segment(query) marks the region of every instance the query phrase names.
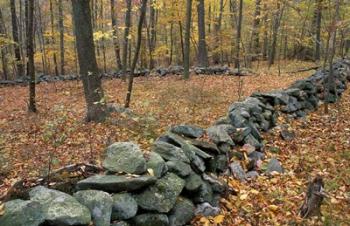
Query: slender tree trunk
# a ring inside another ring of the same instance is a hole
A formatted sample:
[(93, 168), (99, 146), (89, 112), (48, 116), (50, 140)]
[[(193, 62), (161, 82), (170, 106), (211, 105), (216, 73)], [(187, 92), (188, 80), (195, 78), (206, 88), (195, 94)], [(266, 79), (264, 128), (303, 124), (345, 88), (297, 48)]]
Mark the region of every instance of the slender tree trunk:
[(315, 14), (316, 18), (316, 23), (315, 40), (315, 57), (314, 55), (315, 61), (319, 61), (320, 60), (320, 56), (321, 38), (321, 29), (322, 11), (322, 0), (316, 0), (316, 10)]
[(169, 67), (172, 64), (173, 60), (173, 52), (174, 44), (173, 29), (174, 25), (172, 21), (171, 23), (170, 30), (170, 52), (169, 63)]
[(155, 27), (156, 23), (155, 16), (156, 12), (154, 6), (155, 0), (152, 0), (150, 6), (150, 16), (149, 20), (150, 20), (149, 24), (150, 28), (150, 33), (148, 41), (149, 43), (149, 60), (150, 62), (149, 69), (153, 69), (155, 65), (155, 63), (153, 57), (154, 52), (155, 48), (156, 36), (156, 29)]
[(238, 22), (236, 38), (236, 51), (235, 64), (235, 68), (239, 69), (238, 70), (238, 74), (240, 74), (240, 48), (241, 34), (241, 30), (243, 17), (242, 12), (243, 14), (243, 0), (240, 0), (239, 3), (239, 11)]
[(128, 90), (125, 103), (125, 107), (129, 109), (131, 97), (133, 85), (134, 71), (135, 70), (138, 59), (141, 46), (142, 36), (142, 31), (144, 20), (146, 15), (147, 7), (147, 0), (142, 0), (142, 5), (140, 11), (140, 17), (138, 25), (137, 36), (137, 41), (135, 53), (131, 67), (131, 71), (128, 82)]
[(15, 0), (10, 0), (11, 15), (12, 23), (12, 34), (14, 42), (15, 42), (14, 49), (15, 56), (17, 68), (17, 73), (16, 77), (18, 78), (24, 76), (24, 69), (23, 64), (21, 58), (20, 46), (21, 44), (19, 40), (18, 25), (17, 21), (16, 8)]
[(126, 79), (127, 63), (128, 56), (129, 38), (129, 34), (131, 23), (131, 7), (132, 1), (130, 0), (126, 0), (127, 8), (125, 16), (125, 29), (124, 34), (123, 53), (123, 69), (122, 78), (125, 82)]
[(65, 56), (64, 39), (64, 24), (63, 7), (63, 0), (58, 0), (58, 11), (59, 15), (58, 16), (59, 18), (58, 23), (60, 39), (60, 66), (61, 74), (64, 75), (65, 73)]
[(54, 29), (54, 16), (52, 0), (49, 1), (50, 7), (50, 13), (51, 29), (51, 43), (53, 50), (54, 48), (53, 58), (54, 64), (55, 76), (59, 76), (57, 60), (55, 44)]
[(219, 64), (220, 62), (220, 58), (219, 49), (221, 45), (221, 41), (220, 34), (222, 22), (223, 8), (224, 8), (223, 5), (224, 4), (223, 0), (220, 0), (220, 4), (219, 15), (216, 20), (214, 28), (215, 45), (214, 50), (213, 58), (214, 64)]
[(39, 22), (38, 22), (37, 26), (39, 26), (39, 39), (38, 37), (39, 41), (40, 39), (39, 44), (41, 44), (42, 57), (43, 73), (46, 74), (48, 73), (47, 64), (46, 46), (43, 29), (42, 15), (41, 11), (41, 7), (38, 5), (36, 9), (37, 9), (38, 17)]
[(192, 7), (192, 0), (186, 0), (186, 24), (185, 29), (184, 56), (184, 76), (183, 74), (184, 79), (189, 79), (190, 60), (190, 37), (191, 25)]
[(35, 98), (36, 94), (35, 85), (35, 76), (34, 55), (34, 0), (28, 0), (27, 29), (27, 44), (28, 66), (28, 74), (30, 78), (29, 87), (29, 106), (28, 110), (31, 112), (35, 112), (37, 111)]
[(182, 59), (182, 63), (184, 63), (185, 59), (185, 49), (184, 45), (185, 45), (184, 43), (183, 30), (182, 22), (180, 21), (178, 22), (179, 26), (180, 38), (181, 49)]
[(116, 59), (116, 63), (118, 70), (121, 70), (122, 68), (122, 66), (120, 54), (120, 48), (119, 44), (118, 33), (117, 29), (118, 29), (116, 14), (115, 9), (115, 0), (111, 0), (111, 16), (113, 31), (113, 39), (114, 51)]
[(199, 39), (198, 48), (198, 65), (202, 67), (207, 67), (208, 65), (208, 57), (206, 40), (205, 21), (205, 5), (204, 0), (199, 0), (197, 7), (198, 17), (198, 41)]
[(277, 45), (278, 34), (281, 21), (283, 15), (284, 7), (283, 5), (282, 9), (279, 2), (277, 4), (277, 9), (274, 16), (273, 23), (272, 40), (268, 62), (269, 67), (274, 64), (275, 60), (276, 51)]
[[(7, 53), (7, 47), (5, 46), (3, 47), (1, 47), (1, 56), (3, 71), (4, 79), (7, 80), (9, 76), (8, 64)], [(7, 37), (4, 20), (3, 17), (1, 9), (0, 10), (0, 38), (7, 38)]]
[(82, 79), (87, 107), (87, 113), (86, 120), (89, 121), (98, 121), (96, 122), (104, 121), (107, 114), (106, 109), (106, 105), (97, 63), (94, 49), (95, 50), (93, 39), (93, 33), (91, 21), (90, 0), (72, 0), (73, 13), (73, 17), (76, 40), (77, 49), (80, 72)]

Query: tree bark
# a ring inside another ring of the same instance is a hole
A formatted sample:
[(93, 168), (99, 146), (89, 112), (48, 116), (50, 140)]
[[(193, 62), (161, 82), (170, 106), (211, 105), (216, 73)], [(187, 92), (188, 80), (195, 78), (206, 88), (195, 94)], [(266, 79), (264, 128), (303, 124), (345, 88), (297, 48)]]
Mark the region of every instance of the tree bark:
[(28, 110), (31, 112), (35, 112), (37, 111), (35, 98), (36, 93), (35, 80), (35, 76), (34, 55), (34, 0), (28, 0), (27, 29), (27, 44), (28, 66), (28, 76), (30, 77), (29, 88), (29, 106)]
[[(7, 52), (7, 48), (8, 47), (4, 46), (2, 47), (1, 48), (1, 57), (4, 79), (7, 80), (8, 80), (9, 74), (8, 65)], [(6, 30), (5, 27), (4, 20), (3, 18), (1, 8), (0, 10), (0, 38), (7, 38)]]
[(137, 41), (135, 53), (131, 67), (131, 71), (129, 76), (128, 85), (128, 89), (126, 97), (125, 106), (125, 108), (129, 108), (130, 104), (131, 97), (133, 85), (134, 71), (135, 70), (138, 59), (141, 46), (142, 36), (142, 31), (144, 20), (146, 15), (147, 5), (147, 0), (143, 0), (142, 3), (140, 11), (140, 17), (137, 30)]
[(150, 33), (148, 41), (149, 45), (149, 59), (150, 63), (149, 64), (149, 68), (150, 70), (154, 68), (155, 64), (153, 56), (155, 48), (156, 40), (156, 21), (155, 14), (156, 12), (154, 6), (155, 0), (152, 0), (150, 6), (150, 17), (149, 19)]
[(204, 0), (199, 0), (197, 7), (198, 17), (198, 41), (199, 39), (198, 46), (198, 65), (201, 67), (207, 67), (208, 65), (208, 57), (206, 40), (205, 21), (205, 5)]
[(240, 47), (241, 35), (241, 31), (243, 15), (242, 16), (243, 10), (243, 0), (240, 0), (239, 3), (239, 10), (238, 23), (237, 27), (236, 42), (236, 49), (235, 64), (235, 68), (237, 68), (238, 72), (239, 75), (240, 73)]
[(189, 79), (190, 58), (190, 37), (191, 25), (192, 7), (192, 0), (187, 0), (186, 3), (186, 20), (185, 33), (184, 52), (184, 73), (183, 78), (185, 79)]
[(319, 176), (317, 176), (313, 181), (309, 183), (307, 190), (307, 191), (304, 202), (301, 207), (300, 210), (299, 214), (304, 218), (308, 218), (314, 216), (320, 216), (321, 214), (321, 209), (320, 209), (322, 202), (324, 198), (324, 194), (323, 190), (324, 188), (324, 184), (323, 179)]
[(279, 1), (277, 4), (277, 9), (274, 15), (273, 22), (272, 41), (270, 48), (270, 52), (268, 61), (268, 65), (269, 67), (274, 64), (275, 60), (276, 51), (277, 47), (277, 42), (279, 29), (283, 15), (284, 7), (285, 6), (281, 7)]
[(316, 21), (315, 40), (315, 61), (319, 61), (320, 60), (320, 56), (321, 38), (321, 29), (322, 11), (322, 0), (316, 0), (316, 8), (315, 13)]
[(64, 23), (63, 8), (63, 4), (62, 0), (58, 0), (58, 14), (59, 12), (58, 19), (58, 23), (60, 39), (60, 65), (61, 75), (64, 75), (65, 73), (65, 56), (64, 39)]
[(120, 55), (120, 49), (118, 37), (118, 33), (117, 29), (118, 29), (116, 14), (115, 9), (115, 0), (111, 0), (111, 18), (113, 30), (113, 39), (114, 51), (116, 59), (116, 64), (118, 69), (121, 70), (122, 68), (121, 58)]
[(214, 49), (213, 60), (214, 64), (219, 64), (220, 62), (220, 56), (218, 48), (219, 49), (221, 45), (221, 43), (220, 34), (222, 22), (223, 8), (223, 0), (220, 0), (220, 4), (219, 15), (216, 19), (214, 29), (215, 45)]
[(102, 90), (101, 80), (96, 60), (94, 44), (93, 39), (93, 33), (91, 21), (90, 0), (72, 0), (73, 14), (73, 19), (75, 31), (77, 49), (80, 72), (82, 79), (84, 90), (85, 98), (87, 106), (87, 110), (86, 121), (95, 121), (99, 122), (104, 121), (107, 114), (106, 110), (106, 106), (103, 89)]
[(124, 34), (123, 53), (123, 59), (122, 65), (123, 63), (123, 69), (122, 78), (125, 82), (126, 78), (127, 66), (128, 53), (129, 39), (129, 34), (131, 23), (131, 7), (132, 1), (130, 0), (126, 0), (127, 8), (125, 16), (125, 29)]
[(16, 7), (15, 0), (10, 0), (11, 17), (12, 25), (12, 34), (14, 42), (15, 42), (14, 49), (15, 56), (17, 69), (17, 73), (16, 77), (18, 78), (24, 76), (24, 69), (21, 58), (20, 44), (19, 39), (18, 27), (16, 11)]
[(55, 76), (59, 76), (58, 66), (57, 61), (56, 50), (54, 46), (55, 46), (54, 28), (54, 16), (52, 0), (49, 1), (50, 7), (50, 14), (51, 30), (51, 42), (52, 48), (54, 48), (53, 54), (54, 68), (55, 72)]

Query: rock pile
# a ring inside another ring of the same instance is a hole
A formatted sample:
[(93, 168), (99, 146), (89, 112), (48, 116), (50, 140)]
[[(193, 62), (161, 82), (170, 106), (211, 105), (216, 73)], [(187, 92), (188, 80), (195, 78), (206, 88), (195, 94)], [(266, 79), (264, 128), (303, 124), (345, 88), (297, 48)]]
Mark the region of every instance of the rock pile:
[[(134, 225), (139, 226), (185, 225), (196, 215), (215, 215), (219, 213), (219, 200), (221, 196), (230, 192), (226, 183), (216, 175), (224, 173), (232, 176), (242, 181), (252, 180), (259, 176), (257, 166), (265, 156), (261, 131), (267, 131), (274, 127), (279, 113), (285, 113), (293, 117), (302, 117), (318, 107), (320, 101), (335, 102), (346, 88), (346, 82), (350, 80), (350, 61), (342, 60), (334, 65), (336, 89), (330, 91), (332, 97), (325, 100), (324, 95), (324, 82), (328, 75), (328, 71), (318, 71), (309, 78), (295, 82), (292, 86), (286, 89), (267, 93), (256, 93), (245, 100), (231, 105), (226, 116), (216, 121), (214, 125), (207, 129), (189, 125), (179, 125), (173, 127), (155, 141), (151, 152), (142, 152), (138, 145), (129, 142), (115, 143), (108, 147), (102, 164), (105, 169), (105, 173), (87, 178), (77, 183), (75, 193), (71, 195), (39, 186), (32, 189), (29, 195), (29, 200), (13, 200), (5, 203), (5, 213), (0, 219), (0, 226), (49, 225), (88, 225), (92, 220), (96, 226)], [(284, 169), (279, 161), (274, 158), (269, 161), (265, 174), (283, 173)], [(249, 163), (243, 168), (239, 161), (229, 162), (234, 156), (238, 159), (248, 159)]]

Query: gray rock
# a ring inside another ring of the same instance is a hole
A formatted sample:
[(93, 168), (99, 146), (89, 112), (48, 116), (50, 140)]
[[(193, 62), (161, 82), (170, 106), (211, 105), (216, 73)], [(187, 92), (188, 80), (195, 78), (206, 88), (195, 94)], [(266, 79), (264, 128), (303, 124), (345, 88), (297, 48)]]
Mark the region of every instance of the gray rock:
[(193, 203), (188, 199), (181, 197), (179, 197), (176, 202), (174, 208), (170, 211), (169, 216), (169, 225), (172, 226), (181, 226), (186, 224), (192, 220), (194, 216), (195, 207)]
[(248, 123), (248, 120), (244, 117), (240, 111), (235, 110), (229, 113), (229, 117), (231, 121), (231, 123), (235, 128), (239, 128), (246, 127)]
[(219, 214), (220, 212), (220, 208), (211, 206), (208, 202), (197, 205), (197, 207), (195, 211), (195, 215), (204, 216), (215, 216)]
[(0, 226), (38, 226), (44, 222), (45, 218), (44, 211), (40, 203), (35, 201), (26, 201), (17, 199), (5, 203), (5, 210), (4, 215), (0, 216)]
[(133, 174), (141, 174), (146, 172), (146, 162), (143, 156), (143, 154), (138, 145), (128, 142), (121, 142), (119, 143), (115, 143), (109, 146), (106, 150), (106, 156), (102, 164), (104, 168), (111, 172), (121, 172)]
[(289, 130), (285, 128), (284, 128), (280, 131), (280, 135), (282, 139), (286, 141), (290, 141), (294, 139), (295, 138), (295, 134), (294, 131)]
[(234, 162), (229, 165), (229, 168), (233, 176), (237, 179), (241, 181), (245, 181), (246, 179), (246, 174), (239, 162)]
[(228, 186), (225, 182), (221, 180), (216, 176), (213, 174), (203, 174), (202, 176), (204, 181), (208, 182), (211, 185), (213, 192), (221, 193), (221, 194), (225, 192), (228, 188)]
[(185, 185), (185, 181), (176, 175), (172, 173), (167, 173), (164, 177), (160, 179), (153, 185), (149, 187), (141, 193), (136, 195), (136, 200), (139, 206), (144, 209), (149, 210), (155, 210), (161, 213), (166, 213), (170, 211), (173, 207), (175, 203), (177, 198), (181, 192)]
[(200, 187), (204, 182), (201, 177), (201, 176), (195, 173), (193, 173), (189, 175), (186, 179), (185, 189), (189, 191), (195, 191), (199, 189)]
[(79, 191), (73, 195), (82, 205), (86, 206), (90, 210), (93, 222), (95, 226), (110, 226), (111, 215), (112, 211), (112, 200), (111, 196), (107, 193), (102, 191), (92, 190), (87, 190), (83, 191)]
[(181, 161), (167, 161), (166, 164), (168, 168), (169, 172), (172, 172), (181, 177), (185, 177), (189, 175), (192, 171), (193, 172), (190, 165)]
[(111, 226), (130, 226), (130, 224), (124, 221), (121, 221), (113, 223), (112, 222)]
[(230, 145), (234, 146), (234, 143), (230, 135), (231, 134), (235, 132), (235, 128), (231, 125), (216, 125), (207, 129), (207, 132), (209, 137), (215, 144), (226, 143), (230, 144)]
[(280, 163), (276, 158), (272, 158), (269, 162), (267, 166), (266, 172), (267, 174), (271, 174), (273, 172), (283, 173), (284, 171), (284, 169), (283, 169), (281, 164)]
[(90, 212), (88, 208), (82, 205), (73, 197), (65, 193), (58, 191), (46, 188), (42, 186), (37, 186), (29, 192), (30, 199), (34, 201), (39, 202), (43, 207), (45, 221), (51, 224), (63, 226), (78, 225), (87, 225), (91, 222), (91, 217)]
[(130, 194), (126, 193), (119, 193), (121, 194), (117, 194), (113, 195), (113, 199), (112, 216), (112, 220), (124, 220), (129, 219), (135, 216), (138, 210), (138, 206), (136, 201)]
[(235, 132), (232, 134), (232, 138), (234, 142), (238, 143), (242, 143), (242, 142), (246, 136), (248, 136), (251, 132), (251, 128), (249, 127), (245, 127), (241, 128), (237, 128)]
[(134, 226), (169, 226), (169, 221), (167, 215), (163, 214), (157, 214), (147, 213), (145, 214), (137, 215), (137, 216), (133, 218), (132, 222)]
[(170, 131), (177, 134), (182, 135), (186, 137), (193, 138), (197, 138), (201, 137), (204, 133), (205, 131), (201, 128), (196, 126), (190, 125), (178, 125), (171, 128)]
[(193, 201), (196, 203), (210, 202), (209, 203), (213, 200), (213, 191), (211, 185), (207, 182), (204, 181), (199, 188), (199, 190), (194, 193), (196, 194), (193, 194)]
[(263, 160), (265, 157), (264, 153), (256, 151), (254, 151), (249, 154), (248, 155), (249, 158), (256, 161)]
[(244, 143), (247, 144), (254, 146), (256, 149), (260, 150), (262, 147), (263, 145), (252, 135), (250, 134), (244, 138)]
[(254, 180), (259, 177), (259, 173), (256, 171), (250, 171), (246, 173), (246, 175), (247, 179), (252, 180)]
[(190, 140), (191, 144), (195, 146), (206, 153), (210, 154), (208, 158), (202, 156), (197, 153), (196, 154), (201, 157), (205, 159), (212, 158), (213, 158), (212, 154), (220, 154), (220, 152), (215, 144), (206, 142), (207, 141), (195, 140)]
[(133, 177), (122, 175), (123, 176), (109, 175), (96, 175), (78, 182), (76, 186), (77, 190), (84, 190), (91, 189), (100, 190), (108, 192), (134, 191), (155, 183), (156, 181), (156, 177), (150, 176), (143, 176)]
[(154, 146), (153, 151), (157, 153), (163, 158), (170, 161), (171, 160), (178, 160), (186, 163), (190, 163), (190, 161), (189, 159), (182, 149), (171, 144), (161, 141), (156, 141), (154, 144)]
[(154, 152), (152, 152), (149, 154), (149, 158), (146, 164), (147, 168), (148, 169), (152, 169), (154, 174), (157, 178), (159, 178), (164, 175), (167, 171), (168, 169), (165, 163), (165, 162), (162, 157), (158, 154)]
[(191, 162), (191, 165), (193, 169), (197, 172), (202, 173), (206, 170), (205, 162), (204, 161), (201, 157), (195, 156), (194, 157)]
[(227, 169), (228, 163), (228, 159), (226, 155), (217, 155), (214, 159), (210, 160), (209, 165), (208, 171), (209, 170), (211, 172), (223, 172)]

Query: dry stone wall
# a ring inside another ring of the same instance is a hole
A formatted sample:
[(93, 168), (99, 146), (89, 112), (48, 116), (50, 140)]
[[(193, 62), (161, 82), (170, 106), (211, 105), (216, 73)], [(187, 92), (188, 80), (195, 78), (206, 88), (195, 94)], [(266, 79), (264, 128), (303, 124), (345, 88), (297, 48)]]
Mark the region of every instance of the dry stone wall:
[[(105, 170), (104, 174), (92, 176), (77, 183), (75, 193), (71, 195), (58, 191), (39, 186), (32, 189), (29, 195), (29, 200), (13, 200), (5, 203), (5, 213), (0, 219), (0, 226), (6, 226), (39, 225), (88, 225), (91, 220), (98, 226), (120, 226), (125, 225), (148, 226), (185, 225), (189, 223), (195, 215), (217, 215), (219, 211), (219, 198), (231, 191), (225, 182), (219, 179), (218, 175), (224, 173), (232, 176), (242, 181), (254, 179), (262, 172), (256, 171), (256, 163), (264, 157), (264, 147), (261, 135), (261, 131), (267, 131), (276, 126), (276, 121), (279, 114), (287, 114), (294, 118), (303, 117), (309, 112), (315, 110), (324, 99), (324, 82), (328, 75), (328, 71), (320, 70), (308, 78), (296, 82), (286, 89), (265, 93), (255, 93), (243, 101), (232, 104), (229, 108), (226, 116), (218, 120), (209, 128), (205, 129), (189, 125), (181, 125), (175, 126), (155, 141), (152, 150), (147, 153), (143, 152), (136, 143), (124, 142), (114, 143), (106, 149), (105, 157), (102, 164)], [(350, 79), (350, 61), (342, 60), (334, 64), (334, 75), (336, 82), (336, 88), (331, 92), (327, 102), (335, 102), (345, 90)], [(244, 170), (239, 162), (230, 162), (233, 156), (243, 158), (241, 152), (233, 151), (242, 145), (250, 161), (248, 168)], [(284, 170), (277, 159), (270, 159), (265, 174), (275, 171), (282, 173)]]

